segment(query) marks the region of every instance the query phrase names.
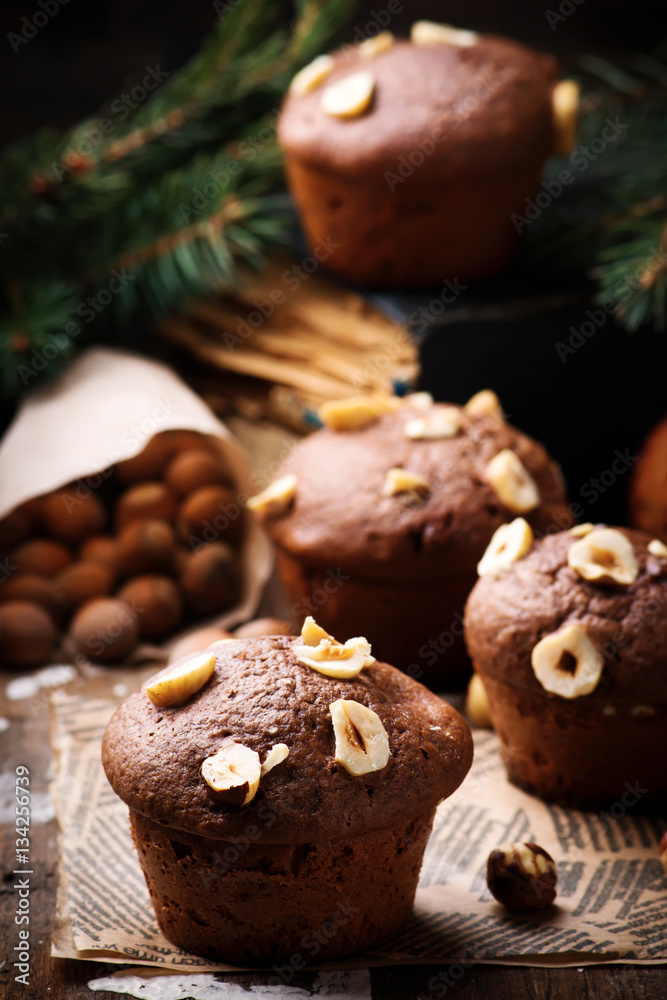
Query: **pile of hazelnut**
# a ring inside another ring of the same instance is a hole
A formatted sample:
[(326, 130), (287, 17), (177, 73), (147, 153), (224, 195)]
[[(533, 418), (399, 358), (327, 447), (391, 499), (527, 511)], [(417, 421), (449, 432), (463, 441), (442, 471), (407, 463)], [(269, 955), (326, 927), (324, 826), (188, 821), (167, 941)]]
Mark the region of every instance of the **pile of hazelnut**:
[(141, 454), (118, 463), (103, 472), (24, 503), (0, 521), (0, 663), (13, 667), (37, 666), (54, 655), (66, 631), (76, 651), (94, 661), (113, 662), (127, 657), (140, 641), (162, 641), (182, 625), (222, 612), (237, 603), (240, 585), (239, 552), (245, 529), (244, 510), (236, 495), (229, 469), (208, 437), (190, 431), (166, 431), (152, 438)]

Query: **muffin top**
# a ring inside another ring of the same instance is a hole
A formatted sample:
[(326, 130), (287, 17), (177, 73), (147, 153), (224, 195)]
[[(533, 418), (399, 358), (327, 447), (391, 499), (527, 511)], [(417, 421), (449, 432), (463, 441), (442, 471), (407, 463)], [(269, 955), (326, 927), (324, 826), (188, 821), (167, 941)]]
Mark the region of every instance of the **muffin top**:
[[(283, 149), (303, 163), (329, 171), (359, 175), (365, 170), (396, 171), (405, 155), (421, 151), (420, 176), (426, 179), (443, 179), (462, 174), (476, 176), (512, 168), (515, 164), (525, 162), (528, 148), (538, 158), (545, 159), (553, 152), (554, 142), (551, 93), (556, 76), (555, 61), (504, 37), (454, 32), (468, 40), (466, 45), (447, 43), (419, 45), (407, 40), (392, 39), (388, 48), (369, 58), (365, 44), (345, 47), (331, 55), (333, 66), (324, 79), (306, 93), (289, 91), (282, 108), (278, 134)], [(320, 106), (326, 88), (361, 71), (371, 73), (373, 90), (368, 108), (352, 117), (335, 117)]]
[[(522, 512), (537, 532), (571, 525), (560, 470), (541, 446), (503, 421), (495, 396), (486, 390), (462, 407), (424, 402), (425, 394), (415, 394), (395, 403), (396, 409), (355, 430), (321, 429), (294, 446), (277, 477), (294, 476), (296, 484), (290, 503), (258, 511), (275, 542), (294, 557), (310, 565), (345, 569), (369, 579), (393, 581), (440, 579), (446, 574), (471, 574), (496, 528)], [(423, 478), (424, 486), (400, 490), (399, 473), (389, 474), (394, 468)], [(527, 498), (513, 477), (524, 468), (535, 488)], [(420, 425), (417, 421), (424, 421), (423, 434), (451, 433), (444, 437), (410, 437)], [(476, 402), (486, 396), (497, 405), (477, 410)]]
[(585, 525), (538, 540), (525, 555), (506, 566), (479, 578), (469, 598), (465, 612), (466, 640), (470, 656), (483, 673), (531, 692), (569, 698), (631, 699), (637, 713), (667, 699), (667, 547), (640, 531)]
[[(401, 824), (428, 811), (457, 788), (472, 764), (472, 743), (467, 724), (451, 706), (391, 666), (373, 661), (350, 681), (327, 676), (298, 660), (302, 637), (275, 636), (227, 642), (214, 647), (215, 669), (209, 680), (181, 706), (159, 709), (148, 697), (145, 684), (118, 708), (105, 731), (102, 756), (107, 776), (116, 793), (133, 809), (163, 825), (216, 839), (246, 836), (258, 842), (299, 843), (350, 837)], [(260, 778), (257, 794), (247, 804), (235, 806), (214, 801), (202, 773), (203, 762), (232, 742), (256, 752), (263, 763), (274, 745), (285, 744), (290, 754)], [(368, 773), (352, 774), (338, 759), (340, 755), (330, 705), (342, 699), (359, 703), (377, 715), (376, 729), (387, 732), (389, 755), (385, 765)], [(188, 656), (155, 676), (162, 679), (193, 658)]]

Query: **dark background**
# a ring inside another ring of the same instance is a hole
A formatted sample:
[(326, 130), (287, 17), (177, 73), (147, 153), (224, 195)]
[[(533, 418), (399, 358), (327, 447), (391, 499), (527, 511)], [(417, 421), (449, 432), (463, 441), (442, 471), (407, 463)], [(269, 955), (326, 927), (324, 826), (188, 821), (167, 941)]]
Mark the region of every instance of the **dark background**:
[[(5, 0), (0, 7), (0, 144), (8, 143), (44, 125), (67, 127), (116, 95), (145, 72), (144, 67), (158, 64), (167, 71), (176, 68), (194, 53), (218, 18), (211, 0), (191, 0), (169, 3), (158, 0), (69, 0), (30, 41), (14, 53), (7, 38), (9, 32), (20, 32), (24, 16), (30, 19), (39, 11), (38, 0)], [(402, 0), (403, 12), (392, 20), (391, 31), (408, 34), (410, 23), (419, 18), (428, 18), (474, 29), (506, 34), (556, 53), (567, 67), (576, 67), (578, 52), (594, 51), (609, 56), (627, 49), (651, 50), (667, 27), (667, 6), (663, 0), (578, 0), (491, 0)], [(356, 26), (363, 28), (372, 18), (372, 12), (385, 10), (386, 0), (360, 4), (346, 37), (353, 39)], [(561, 8), (574, 11), (552, 29), (544, 12)], [(290, 4), (285, 4), (285, 18), (289, 18)]]

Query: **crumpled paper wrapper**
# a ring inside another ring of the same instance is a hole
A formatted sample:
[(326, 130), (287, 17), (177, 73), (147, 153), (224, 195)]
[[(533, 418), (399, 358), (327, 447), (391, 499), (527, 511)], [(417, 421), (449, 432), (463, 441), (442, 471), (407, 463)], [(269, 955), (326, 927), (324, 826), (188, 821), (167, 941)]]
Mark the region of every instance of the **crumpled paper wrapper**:
[[(169, 430), (193, 430), (209, 436), (228, 465), (238, 490), (237, 498), (242, 507), (246, 497), (258, 490), (251, 484), (249, 466), (237, 441), (208, 407), (168, 366), (129, 353), (105, 348), (93, 348), (77, 358), (58, 381), (33, 393), (26, 399), (0, 445), (0, 519), (23, 502), (81, 479), (93, 490), (100, 485), (99, 473), (117, 462), (138, 455), (154, 435)], [(250, 519), (241, 558), (242, 594), (239, 604), (213, 620), (199, 622), (197, 628), (210, 623), (226, 628), (252, 617), (272, 568), (272, 552), (268, 539), (254, 519)], [(131, 658), (162, 658), (164, 650), (142, 647)]]

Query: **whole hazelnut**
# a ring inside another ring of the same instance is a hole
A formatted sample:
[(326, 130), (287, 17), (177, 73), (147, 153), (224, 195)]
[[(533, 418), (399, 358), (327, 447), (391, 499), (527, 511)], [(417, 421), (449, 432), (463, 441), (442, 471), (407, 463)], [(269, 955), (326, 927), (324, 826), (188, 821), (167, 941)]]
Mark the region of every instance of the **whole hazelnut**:
[(115, 576), (118, 571), (118, 548), (116, 539), (109, 536), (101, 535), (96, 535), (85, 541), (80, 550), (80, 558), (84, 561), (100, 562), (109, 567)]
[(512, 910), (523, 911), (545, 909), (556, 899), (557, 870), (553, 858), (540, 846), (532, 842), (504, 844), (490, 852), (487, 863), (487, 884), (490, 892), (498, 902)]
[(67, 608), (73, 610), (94, 597), (106, 596), (111, 590), (113, 583), (113, 574), (109, 567), (99, 562), (90, 561), (73, 563), (66, 567), (55, 579), (55, 583), (62, 595)]
[(47, 533), (55, 538), (71, 544), (76, 544), (103, 529), (107, 516), (105, 507), (96, 495), (89, 493), (78, 496), (76, 485), (71, 488), (56, 491), (43, 497), (42, 512), (42, 522)]
[(118, 463), (115, 468), (117, 476), (122, 483), (127, 484), (139, 483), (160, 478), (164, 468), (174, 452), (174, 445), (171, 432), (164, 432), (153, 437), (139, 454)]
[(19, 507), (0, 520), (0, 549), (10, 548), (19, 545), (28, 538), (32, 529), (32, 520), (27, 511)]
[(170, 652), (168, 661), (170, 664), (190, 653), (206, 650), (215, 642), (234, 638), (229, 632), (214, 626), (209, 626), (195, 631), (184, 637), (174, 644)]
[(51, 617), (45, 609), (38, 604), (21, 600), (14, 600), (0, 605), (0, 661), (11, 666), (29, 667), (38, 665), (49, 660), (53, 652), (57, 637), (57, 630)]
[(171, 570), (174, 562), (175, 546), (175, 532), (171, 525), (165, 521), (157, 519), (150, 519), (143, 521), (134, 521), (120, 532), (117, 543), (118, 565), (118, 572), (121, 577), (156, 571)]
[(32, 602), (45, 608), (56, 620), (60, 619), (64, 610), (64, 603), (62, 595), (54, 580), (31, 573), (23, 573), (17, 572), (0, 586), (0, 603), (16, 600)]
[(198, 614), (208, 614), (224, 610), (232, 605), (238, 596), (239, 579), (234, 552), (229, 546), (222, 542), (216, 542), (202, 547), (190, 555), (180, 579), (182, 589), (188, 605)]
[(46, 539), (32, 539), (11, 553), (9, 560), (11, 565), (20, 572), (33, 573), (51, 578), (55, 576), (72, 561), (72, 554), (62, 543)]
[(179, 512), (178, 526), (182, 536), (191, 546), (194, 542), (219, 540), (233, 542), (239, 538), (243, 530), (243, 509), (233, 492), (226, 487), (213, 485), (201, 487), (189, 495), (182, 503)]
[(145, 482), (128, 488), (117, 500), (115, 510), (115, 523), (120, 530), (134, 520), (160, 519), (169, 521), (173, 519), (176, 513), (176, 504), (171, 491), (164, 483), (154, 482)]
[(178, 497), (186, 496), (201, 487), (212, 485), (230, 485), (230, 479), (229, 474), (221, 460), (210, 451), (199, 448), (181, 452), (171, 459), (165, 471), (165, 481)]
[(667, 874), (667, 830), (661, 837), (659, 848), (659, 854), (661, 862), (666, 874)]
[(126, 656), (136, 647), (139, 637), (139, 624), (136, 612), (122, 601), (114, 598), (103, 597), (94, 599), (81, 606), (73, 618), (71, 626), (71, 634), (78, 651), (94, 661), (107, 662), (118, 661)]
[(187, 430), (176, 430), (167, 432), (170, 436), (174, 452), (186, 451), (194, 449), (202, 449), (213, 450), (213, 446), (207, 436), (195, 431)]
[(246, 623), (236, 629), (233, 635), (237, 638), (255, 638), (272, 635), (294, 635), (297, 633), (291, 623), (283, 620), (272, 618), (260, 618)]
[(141, 635), (147, 638), (157, 638), (172, 632), (180, 622), (182, 615), (182, 603), (179, 590), (174, 581), (169, 577), (155, 574), (140, 576), (128, 581), (119, 591), (117, 596), (135, 611), (138, 619)]

